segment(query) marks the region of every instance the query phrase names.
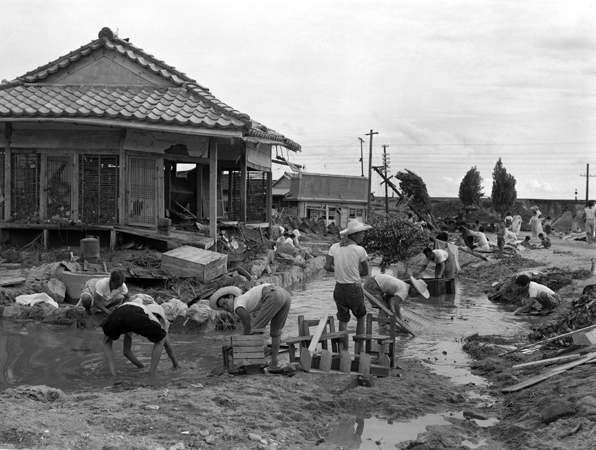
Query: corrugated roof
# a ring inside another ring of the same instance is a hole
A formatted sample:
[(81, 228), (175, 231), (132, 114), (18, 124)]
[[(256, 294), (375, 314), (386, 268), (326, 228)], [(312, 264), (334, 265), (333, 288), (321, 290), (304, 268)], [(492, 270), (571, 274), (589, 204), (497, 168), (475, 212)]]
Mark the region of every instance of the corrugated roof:
[[(181, 126), (240, 131), (246, 136), (272, 140), (294, 151), (300, 151), (301, 147), (297, 143), (251, 119), (248, 115), (238, 111), (216, 98), (209, 90), (178, 70), (129, 43), (127, 39), (118, 38), (109, 28), (103, 28), (99, 34), (99, 38), (80, 48), (25, 74), (12, 82), (0, 84), (0, 118), (59, 118), (86, 119), (95, 118), (176, 125)], [(90, 85), (79, 86), (52, 84), (40, 84), (46, 77), (67, 67), (72, 63), (102, 47), (117, 52), (172, 83), (177, 87)]]

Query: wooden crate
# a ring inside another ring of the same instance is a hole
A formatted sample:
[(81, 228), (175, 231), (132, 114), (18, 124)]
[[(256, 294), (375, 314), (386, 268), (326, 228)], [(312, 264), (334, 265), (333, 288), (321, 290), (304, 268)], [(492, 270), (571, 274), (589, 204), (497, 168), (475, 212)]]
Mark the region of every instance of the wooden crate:
[(439, 296), (447, 294), (455, 294), (455, 278), (451, 279), (441, 278), (437, 279), (431, 278), (421, 278), (427, 285), (428, 290), (431, 296)]
[(189, 246), (182, 246), (161, 255), (161, 269), (168, 274), (179, 277), (195, 277), (201, 282), (206, 282), (226, 273), (227, 269), (227, 255), (198, 248)]
[(224, 345), (222, 348), (224, 366), (225, 370), (231, 373), (251, 367), (263, 367), (267, 365), (265, 358), (265, 353), (264, 339), (263, 335), (236, 335), (231, 337), (230, 341), (230, 345)]

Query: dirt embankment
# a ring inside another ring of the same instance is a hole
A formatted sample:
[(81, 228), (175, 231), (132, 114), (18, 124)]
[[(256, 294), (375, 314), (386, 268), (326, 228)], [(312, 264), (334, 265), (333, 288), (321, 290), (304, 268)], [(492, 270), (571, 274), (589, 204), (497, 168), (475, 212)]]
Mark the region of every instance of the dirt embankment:
[[(353, 377), (299, 373), (291, 377), (259, 373), (237, 376), (225, 374), (219, 366), (207, 376), (198, 376), (193, 361), (184, 361), (181, 368), (174, 371), (164, 363), (160, 365), (157, 378), (150, 383), (145, 371), (115, 380), (106, 379), (106, 384), (83, 392), (63, 392), (43, 387), (10, 389), (0, 393), (0, 444), (10, 448), (79, 449), (84, 450), (213, 448), (218, 449), (337, 449), (342, 447), (327, 441), (326, 436), (334, 423), (357, 413), (397, 421), (450, 410), (462, 410), (479, 417), (500, 419), (495, 427), (483, 428), (470, 420), (449, 418), (451, 425), (431, 427), (421, 438), (402, 447), (420, 450), (476, 448), (495, 450), (504, 448), (547, 449), (563, 448), (588, 449), (595, 435), (588, 436), (596, 423), (590, 398), (596, 388), (591, 381), (591, 365), (581, 366), (518, 393), (503, 395), (499, 389), (537, 373), (540, 369), (526, 373), (512, 372), (510, 365), (539, 356), (516, 354), (504, 357), (494, 356), (500, 349), (484, 345), (483, 339), (477, 339), (480, 357), (473, 368), (494, 383), (491, 387), (452, 384), (447, 378), (432, 373), (425, 364), (415, 360), (399, 360), (399, 367), (388, 378), (377, 378), (374, 387), (360, 387)], [(549, 267), (571, 270), (589, 267), (594, 248), (584, 243), (553, 241), (553, 249), (531, 252), (526, 257), (539, 263), (529, 270), (537, 271)], [(479, 276), (487, 293), (493, 292), (492, 282), (504, 280), (509, 274), (499, 278), (481, 277), (488, 266), (495, 274), (500, 262), (484, 262), (461, 255), (467, 277)], [(574, 280), (558, 290), (566, 304), (554, 315), (544, 317), (544, 321), (556, 321), (571, 308), (570, 304), (593, 279)], [(575, 407), (575, 414), (546, 425), (541, 420), (542, 409), (564, 400)], [(352, 436), (342, 448), (357, 448), (357, 436)], [(496, 403), (488, 403), (480, 395), (489, 393), (496, 398)], [(511, 343), (512, 338), (491, 338), (493, 343)], [(528, 343), (524, 335), (514, 341)]]

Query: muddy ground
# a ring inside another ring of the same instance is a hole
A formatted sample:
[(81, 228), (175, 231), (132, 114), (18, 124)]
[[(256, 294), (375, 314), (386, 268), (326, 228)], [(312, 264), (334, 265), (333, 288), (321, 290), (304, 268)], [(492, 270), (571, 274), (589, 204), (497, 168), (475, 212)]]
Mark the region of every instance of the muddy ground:
[[(156, 380), (149, 380), (145, 369), (139, 370), (138, 375), (105, 380), (105, 384), (84, 392), (65, 392), (45, 387), (20, 387), (0, 392), (0, 448), (87, 449), (173, 449), (193, 448), (234, 449), (339, 449), (358, 448), (353, 428), (346, 430), (344, 443), (334, 444), (325, 439), (332, 425), (357, 413), (395, 421), (403, 421), (428, 414), (458, 411), (480, 418), (498, 418), (498, 425), (482, 428), (473, 420), (450, 418), (451, 426), (432, 426), (419, 438), (399, 447), (429, 450), (478, 448), (486, 450), (509, 449), (594, 449), (596, 417), (596, 384), (592, 382), (594, 365), (586, 364), (516, 393), (503, 395), (500, 389), (539, 373), (545, 368), (513, 373), (511, 365), (542, 357), (542, 351), (529, 354), (517, 353), (502, 357), (495, 356), (510, 344), (528, 343), (526, 336), (476, 337), (470, 345), (475, 373), (486, 376), (490, 386), (454, 385), (449, 379), (431, 372), (427, 364), (421, 361), (401, 359), (389, 378), (375, 378), (373, 387), (359, 386), (355, 377), (298, 372), (292, 377), (259, 372), (240, 376), (224, 373), (222, 367), (214, 367), (209, 376), (197, 376), (194, 361), (182, 361), (182, 367), (174, 371), (163, 358)], [(596, 248), (585, 243), (554, 239), (552, 249), (528, 252), (525, 257), (536, 261), (533, 272), (553, 267), (567, 270), (588, 269)], [(509, 277), (515, 270), (494, 260), (486, 262), (462, 253), (463, 277), (476, 278), (490, 294), (492, 283)], [(566, 303), (556, 314), (543, 317), (545, 322), (554, 321), (569, 311), (571, 301), (577, 299), (585, 286), (596, 283), (595, 277), (573, 280), (558, 292)], [(548, 424), (542, 423), (541, 414), (545, 408), (564, 401), (570, 407), (568, 416)], [(379, 435), (378, 448), (387, 448)], [(494, 403), (480, 396), (493, 395)]]

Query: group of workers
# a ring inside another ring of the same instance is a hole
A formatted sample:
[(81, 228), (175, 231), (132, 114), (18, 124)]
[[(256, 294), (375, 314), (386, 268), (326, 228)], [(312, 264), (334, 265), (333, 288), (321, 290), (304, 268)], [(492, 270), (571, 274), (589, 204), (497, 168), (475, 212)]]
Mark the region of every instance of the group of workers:
[[(90, 314), (100, 311), (108, 314), (103, 324), (103, 349), (108, 370), (112, 376), (116, 375), (112, 343), (123, 335), (123, 355), (137, 367), (145, 367), (132, 352), (132, 332), (142, 336), (153, 343), (149, 375), (154, 377), (164, 348), (175, 369), (180, 366), (168, 339), (169, 323), (163, 308), (149, 296), (144, 294), (130, 295), (122, 271), (113, 271), (109, 278), (91, 279), (86, 283), (77, 306), (82, 306)], [(336, 305), (340, 331), (346, 331), (351, 315), (356, 318), (356, 334), (364, 334), (367, 311), (365, 301), (364, 289), (378, 301), (399, 318), (403, 319), (401, 306), (407, 298), (419, 295), (428, 298), (430, 294), (424, 281), (411, 276), (410, 283), (386, 274), (370, 275), (367, 252), (361, 245), (365, 232), (373, 227), (354, 219), (349, 222), (347, 228), (341, 232), (341, 240), (330, 247), (324, 267), (326, 271), (334, 273), (335, 283), (333, 298)], [(271, 363), (268, 370), (273, 373), (284, 371), (278, 359), (282, 333), (291, 307), (291, 296), (284, 288), (265, 282), (243, 292), (238, 286), (226, 286), (215, 291), (209, 299), (209, 306), (215, 310), (224, 310), (237, 316), (243, 326), (243, 333), (247, 335), (261, 333), (269, 325), (271, 340)], [(560, 298), (552, 290), (533, 282), (526, 275), (517, 278), (517, 284), (528, 287), (530, 301), (514, 313), (528, 312), (536, 302), (542, 304), (542, 313), (547, 313), (559, 304)], [(426, 247), (423, 251), (426, 259), (418, 273), (431, 263), (435, 265), (435, 278), (454, 278), (456, 265), (450, 254), (445, 250)], [(356, 355), (362, 350), (362, 344), (358, 341), (355, 345)], [(347, 333), (343, 342), (344, 348), (348, 349), (349, 341)], [(387, 316), (381, 307), (378, 315)]]

